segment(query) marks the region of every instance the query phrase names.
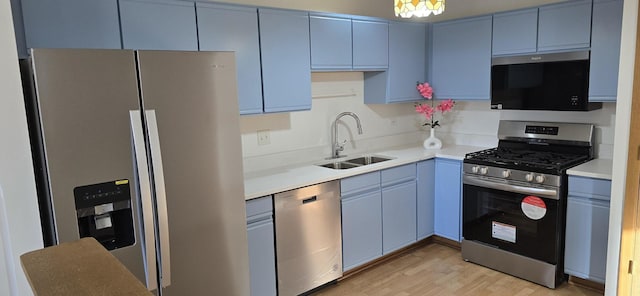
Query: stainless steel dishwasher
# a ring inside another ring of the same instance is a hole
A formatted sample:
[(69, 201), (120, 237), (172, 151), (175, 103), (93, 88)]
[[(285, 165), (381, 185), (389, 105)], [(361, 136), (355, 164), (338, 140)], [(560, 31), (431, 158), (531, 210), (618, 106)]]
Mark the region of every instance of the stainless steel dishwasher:
[(276, 194), (274, 199), (275, 207), (275, 221), (278, 285), (278, 291), (280, 296), (298, 295), (332, 281), (342, 276), (341, 222), (340, 203), (340, 190), (339, 181), (333, 181)]

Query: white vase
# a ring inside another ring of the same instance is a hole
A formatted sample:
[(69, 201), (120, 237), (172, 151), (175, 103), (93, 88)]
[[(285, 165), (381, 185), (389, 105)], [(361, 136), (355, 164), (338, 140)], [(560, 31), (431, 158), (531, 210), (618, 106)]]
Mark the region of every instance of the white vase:
[(432, 127), (430, 130), (430, 135), (423, 143), (423, 147), (426, 149), (431, 150), (440, 149), (442, 146), (442, 141), (435, 137), (435, 128)]

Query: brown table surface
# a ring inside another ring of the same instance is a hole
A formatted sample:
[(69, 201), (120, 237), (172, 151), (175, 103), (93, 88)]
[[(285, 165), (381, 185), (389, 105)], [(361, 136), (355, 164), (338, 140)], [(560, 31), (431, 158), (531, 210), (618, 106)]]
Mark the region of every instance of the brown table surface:
[(36, 296), (61, 295), (70, 296), (81, 295), (85, 296), (112, 295), (152, 295), (140, 281), (117, 259), (99, 243), (93, 238), (84, 238), (77, 241), (62, 244), (26, 253), (20, 256), (22, 265), (33, 291)]

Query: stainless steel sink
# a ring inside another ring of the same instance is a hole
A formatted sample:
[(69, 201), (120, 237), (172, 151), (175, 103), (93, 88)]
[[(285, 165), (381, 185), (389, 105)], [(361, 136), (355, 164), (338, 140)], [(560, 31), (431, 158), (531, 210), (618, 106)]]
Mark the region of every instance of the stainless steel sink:
[(320, 166), (333, 169), (347, 169), (356, 167), (360, 166), (360, 165), (348, 163), (346, 162), (333, 162), (331, 163), (330, 163), (319, 165)]
[(345, 160), (345, 162), (353, 164), (363, 165), (367, 165), (371, 164), (386, 161), (391, 159), (389, 158), (378, 156), (362, 156), (364, 157), (360, 157), (352, 159)]
[(392, 158), (383, 156), (376, 156), (373, 155), (369, 156), (365, 156), (338, 161), (336, 161), (324, 164), (317, 165), (320, 166), (332, 169), (348, 169), (367, 165), (381, 162), (393, 159)]

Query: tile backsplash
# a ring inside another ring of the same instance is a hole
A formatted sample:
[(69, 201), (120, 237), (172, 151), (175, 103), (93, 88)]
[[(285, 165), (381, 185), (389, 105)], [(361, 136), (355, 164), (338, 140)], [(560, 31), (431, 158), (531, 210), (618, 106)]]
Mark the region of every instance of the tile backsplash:
[[(353, 154), (370, 152), (396, 146), (418, 145), (428, 136), (427, 128), (423, 127), (424, 119), (414, 111), (414, 103), (403, 103), (383, 105), (364, 105), (363, 72), (312, 73), (312, 109), (308, 111), (244, 116), (240, 118), (245, 172), (253, 172), (271, 168), (319, 161), (331, 155), (332, 124), (338, 114), (345, 111), (356, 112), (362, 123), (363, 135), (358, 135), (355, 121), (349, 117), (343, 117), (338, 123), (338, 137), (340, 141), (347, 140), (343, 154)], [(457, 101), (453, 111), (440, 118), (441, 127), (437, 128), (436, 134), (445, 144), (470, 145), (484, 147), (492, 147), (497, 145), (496, 131), (500, 120), (520, 120), (592, 123), (596, 125), (596, 135), (597, 151), (600, 158), (612, 158), (612, 153), (615, 117), (615, 103), (605, 103), (602, 109), (587, 112), (511, 111), (490, 110), (490, 101), (469, 102)], [(269, 134), (269, 144), (259, 145), (258, 131)]]

